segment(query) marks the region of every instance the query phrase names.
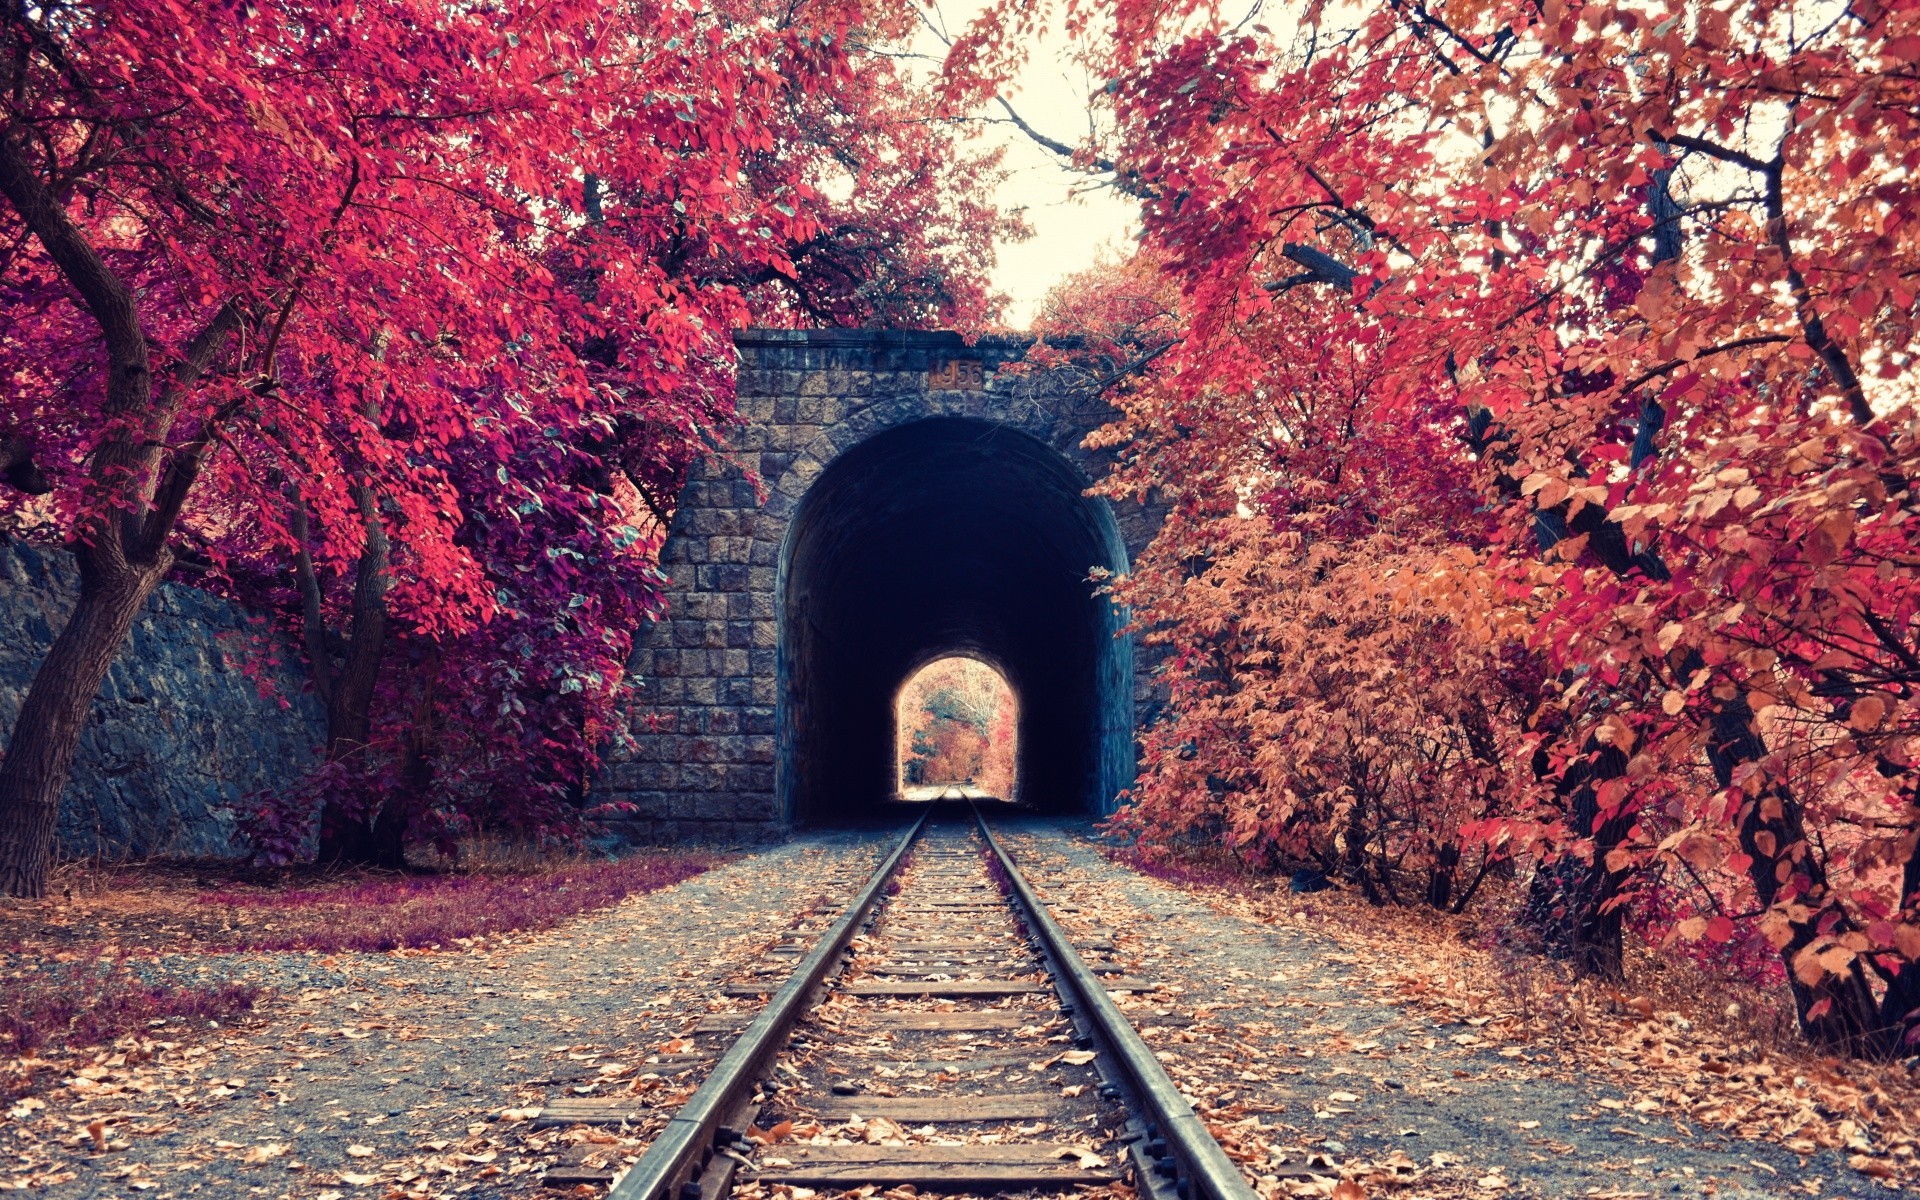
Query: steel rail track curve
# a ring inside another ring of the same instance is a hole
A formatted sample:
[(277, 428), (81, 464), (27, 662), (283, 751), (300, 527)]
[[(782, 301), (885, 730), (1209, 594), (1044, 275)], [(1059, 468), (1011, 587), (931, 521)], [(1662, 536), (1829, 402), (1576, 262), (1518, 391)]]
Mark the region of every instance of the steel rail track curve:
[[(1080, 1044), (1098, 1048), (1095, 1062), (1104, 1090), (1131, 1113), (1128, 1141), (1138, 1189), (1157, 1200), (1254, 1200), (1257, 1196), (1131, 1025), (1096, 972), (1086, 964), (974, 803), (968, 805), (987, 850), (989, 871), (1041, 959)], [(633, 1167), (615, 1182), (608, 1200), (716, 1200), (725, 1195), (742, 1158), (731, 1149), (740, 1128), (757, 1108), (757, 1091), (800, 1020), (816, 1005), (842, 966), (855, 936), (869, 923), (933, 814), (921, 813), (837, 919), (722, 1056)]]

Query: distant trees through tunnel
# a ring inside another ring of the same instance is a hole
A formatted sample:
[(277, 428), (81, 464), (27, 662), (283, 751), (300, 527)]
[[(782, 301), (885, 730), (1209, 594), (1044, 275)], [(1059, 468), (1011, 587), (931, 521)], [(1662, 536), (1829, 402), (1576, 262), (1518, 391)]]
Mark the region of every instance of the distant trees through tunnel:
[(938, 659), (914, 672), (902, 686), (896, 703), (895, 740), (899, 795), (906, 800), (930, 799), (950, 785), (965, 785), (1003, 801), (1016, 799), (1017, 699), (1004, 678), (990, 665), (975, 658), (956, 656)]
[(789, 820), (815, 824), (872, 816), (899, 794), (901, 760), (894, 738), (900, 687), (914, 672), (935, 660), (957, 656), (992, 665), (1018, 700), (1013, 792), (1023, 803), (1045, 811), (1103, 813), (1132, 774), (1132, 653), (1121, 620), (1092, 577), (1097, 570), (1125, 571), (1126, 550), (1106, 502), (1083, 495), (1088, 483), (1061, 453), (1029, 434), (985, 421), (937, 416), (869, 436), (834, 459), (800, 498), (781, 554), (776, 789)]

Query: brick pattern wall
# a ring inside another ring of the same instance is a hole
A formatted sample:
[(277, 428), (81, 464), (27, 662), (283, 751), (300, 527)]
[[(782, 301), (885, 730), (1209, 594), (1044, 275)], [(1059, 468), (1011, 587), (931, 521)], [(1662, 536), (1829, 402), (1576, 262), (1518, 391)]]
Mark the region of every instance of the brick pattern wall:
[[(1024, 354), (1023, 341), (983, 339), (970, 346), (951, 334), (831, 330), (825, 331), (751, 331), (737, 339), (741, 357), (737, 402), (740, 420), (723, 451), (696, 469), (681, 496), (662, 556), (670, 581), (668, 614), (641, 632), (629, 668), (637, 687), (630, 749), (616, 753), (595, 789), (600, 798), (633, 804), (635, 814), (617, 823), (626, 837), (646, 841), (710, 837), (758, 841), (787, 832), (776, 794), (780, 558), (788, 522), (811, 484), (838, 454), (879, 432), (933, 416), (962, 416), (1014, 426), (1049, 443), (1093, 479), (1102, 468), (1078, 443), (1100, 421), (1067, 412), (1040, 379), (995, 377), (994, 369)], [(956, 360), (980, 363), (986, 388), (930, 390), (929, 372)], [(1151, 514), (1123, 514), (1123, 538), (1135, 554), (1152, 534)]]

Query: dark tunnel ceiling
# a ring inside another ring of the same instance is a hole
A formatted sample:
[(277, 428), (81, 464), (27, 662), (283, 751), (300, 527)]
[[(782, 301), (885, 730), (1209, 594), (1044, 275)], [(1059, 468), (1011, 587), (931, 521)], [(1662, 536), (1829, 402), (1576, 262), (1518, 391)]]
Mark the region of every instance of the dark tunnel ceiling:
[(837, 458), (802, 499), (788, 538), (782, 615), (783, 785), (795, 819), (815, 823), (867, 816), (890, 797), (894, 786), (893, 701), (898, 687), (914, 669), (946, 653), (971, 652), (1001, 668), (1020, 700), (1020, 798), (1041, 809), (1074, 810), (1097, 806), (1102, 729), (1111, 723), (1111, 706), (1128, 703), (1100, 666), (1114, 650), (1108, 608), (1087, 578), (1095, 565), (1123, 568), (1105, 509), (1080, 495), (1085, 484), (1059, 454), (1024, 434), (980, 422), (938, 418), (875, 436)]

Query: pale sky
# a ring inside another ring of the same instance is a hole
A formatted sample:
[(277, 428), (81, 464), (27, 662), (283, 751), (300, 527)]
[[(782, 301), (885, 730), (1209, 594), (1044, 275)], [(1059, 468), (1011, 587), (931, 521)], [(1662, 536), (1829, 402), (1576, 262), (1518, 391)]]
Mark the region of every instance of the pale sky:
[[(986, 125), (981, 136), (985, 144), (1006, 147), (1005, 167), (1010, 174), (996, 196), (1003, 210), (1023, 209), (1035, 236), (1024, 242), (1001, 247), (993, 284), (1012, 298), (1006, 319), (1013, 328), (1026, 329), (1043, 297), (1063, 277), (1092, 265), (1105, 248), (1124, 252), (1133, 242), (1137, 205), (1067, 169), (1058, 156), (1039, 146), (1010, 124)], [(1023, 118), (1040, 132), (1060, 142), (1075, 146), (1087, 137), (1086, 72), (1065, 59), (1065, 39), (1052, 37), (1040, 41), (1009, 99)], [(932, 12), (956, 36), (983, 6), (978, 0), (945, 0)], [(914, 48), (938, 60), (946, 49), (936, 36), (925, 32)], [(981, 115), (1004, 117), (996, 105)]]

